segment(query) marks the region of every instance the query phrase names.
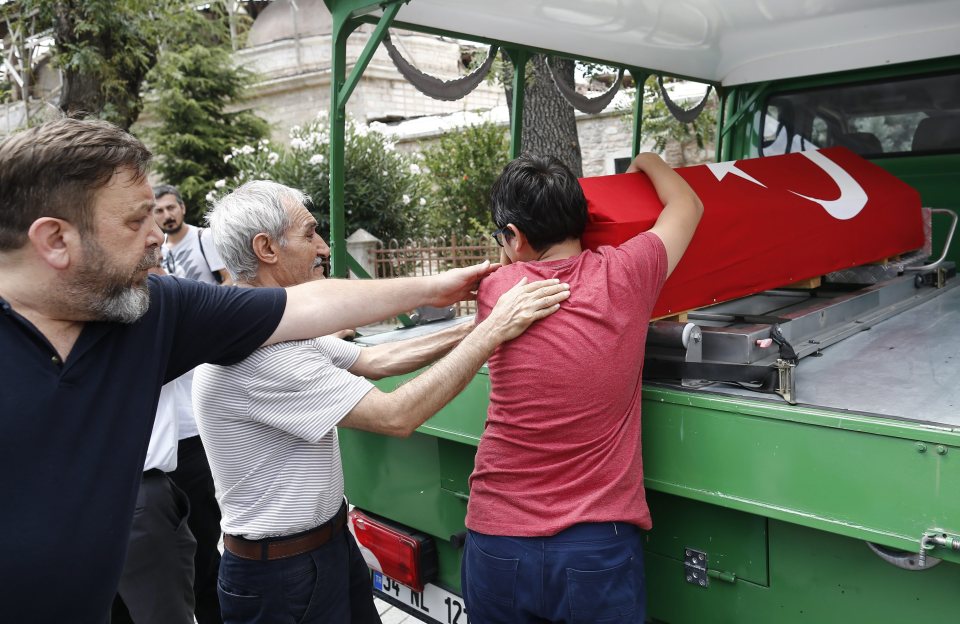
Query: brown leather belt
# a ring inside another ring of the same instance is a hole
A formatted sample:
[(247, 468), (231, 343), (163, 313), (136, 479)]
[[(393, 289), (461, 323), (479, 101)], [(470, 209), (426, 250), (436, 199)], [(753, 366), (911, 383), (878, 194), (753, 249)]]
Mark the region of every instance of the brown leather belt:
[(239, 557), (252, 560), (273, 560), (282, 559), (305, 553), (315, 549), (325, 544), (342, 530), (346, 522), (347, 508), (345, 502), (334, 517), (325, 523), (315, 528), (305, 532), (289, 536), (267, 538), (259, 540), (250, 540), (237, 536), (224, 534), (224, 546), (226, 550)]

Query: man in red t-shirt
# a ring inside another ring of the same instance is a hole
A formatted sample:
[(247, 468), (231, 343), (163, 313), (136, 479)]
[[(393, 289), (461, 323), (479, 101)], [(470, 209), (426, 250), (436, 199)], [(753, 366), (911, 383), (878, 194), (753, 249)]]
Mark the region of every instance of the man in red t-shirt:
[(685, 181), (654, 154), (640, 154), (627, 170), (648, 175), (665, 207), (653, 228), (616, 247), (601, 247), (595, 252), (581, 249), (580, 238), (587, 222), (586, 200), (575, 176), (557, 159), (522, 156), (508, 165), (491, 191), (491, 210), (504, 267), (481, 283), (478, 300), (478, 322), (488, 314), (500, 295), (525, 275), (531, 279), (557, 278), (570, 284), (572, 294), (562, 309), (513, 341), (500, 346), (489, 360), (491, 391), (488, 416), (471, 479), (466, 524), (469, 530), (463, 558), (463, 589), (472, 623), (566, 621), (643, 622), (646, 611), (640, 529), (652, 527), (643, 486), (640, 434), (641, 378), (648, 321), (661, 288), (687, 248), (702, 214), (702, 204)]

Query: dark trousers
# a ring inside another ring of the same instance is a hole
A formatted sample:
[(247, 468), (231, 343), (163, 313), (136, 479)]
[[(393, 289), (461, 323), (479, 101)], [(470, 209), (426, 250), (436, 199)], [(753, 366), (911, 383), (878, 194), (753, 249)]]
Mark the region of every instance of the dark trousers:
[(372, 588), (369, 571), (351, 533), (344, 527), (326, 543), (315, 550), (288, 558), (266, 561), (243, 559), (225, 550), (221, 563), (219, 585), (219, 593), (223, 618), (227, 624), (364, 624), (381, 622), (372, 597)]
[(190, 502), (189, 527), (195, 538), (197, 544), (194, 562), (195, 576), (194, 587), (196, 620), (200, 624), (218, 624), (222, 622), (217, 591), (217, 578), (220, 562), (219, 542), (221, 514), (215, 495), (215, 487), (203, 445), (199, 436), (180, 440), (178, 447), (178, 468), (169, 475), (174, 482), (187, 496)]
[(592, 523), (576, 525), (556, 535), (544, 538), (491, 536), (469, 531), (465, 547), (461, 571), (464, 597), (471, 624), (555, 622), (586, 623), (644, 623), (646, 602), (641, 531), (637, 526), (621, 523)]
[(196, 543), (187, 525), (189, 505), (186, 497), (163, 472), (153, 470), (144, 473), (137, 500), (125, 563), (118, 590), (120, 601), (115, 601), (112, 622), (132, 621), (138, 624), (192, 624), (194, 607), (193, 586), (193, 560)]

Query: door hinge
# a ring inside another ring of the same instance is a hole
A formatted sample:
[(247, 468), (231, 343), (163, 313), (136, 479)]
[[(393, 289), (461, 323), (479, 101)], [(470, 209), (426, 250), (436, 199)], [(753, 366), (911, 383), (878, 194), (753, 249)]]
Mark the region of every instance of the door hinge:
[(684, 559), (684, 569), (686, 580), (688, 583), (702, 587), (709, 587), (710, 579), (714, 579), (729, 583), (736, 583), (736, 573), (709, 569), (708, 564), (709, 558), (706, 552), (686, 547)]

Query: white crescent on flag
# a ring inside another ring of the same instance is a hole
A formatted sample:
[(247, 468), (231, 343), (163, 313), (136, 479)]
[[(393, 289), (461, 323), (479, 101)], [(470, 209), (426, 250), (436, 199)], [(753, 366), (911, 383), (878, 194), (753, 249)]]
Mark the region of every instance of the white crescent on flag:
[(864, 189), (848, 172), (818, 151), (805, 151), (800, 153), (811, 160), (831, 177), (837, 185), (840, 191), (840, 196), (834, 200), (825, 200), (807, 196), (791, 191), (790, 192), (798, 196), (821, 205), (830, 215), (839, 220), (847, 220), (857, 215), (866, 205), (868, 198)]
[[(795, 195), (818, 204), (825, 209), (827, 213), (839, 220), (847, 220), (857, 215), (866, 205), (868, 198), (866, 193), (860, 184), (841, 167), (818, 151), (812, 150), (800, 152), (831, 177), (840, 190), (840, 196), (834, 200), (826, 200), (808, 196), (792, 191), (788, 191)], [(737, 160), (728, 162), (710, 163), (706, 165), (720, 182), (728, 173), (734, 175), (766, 188), (765, 185), (737, 167)]]

